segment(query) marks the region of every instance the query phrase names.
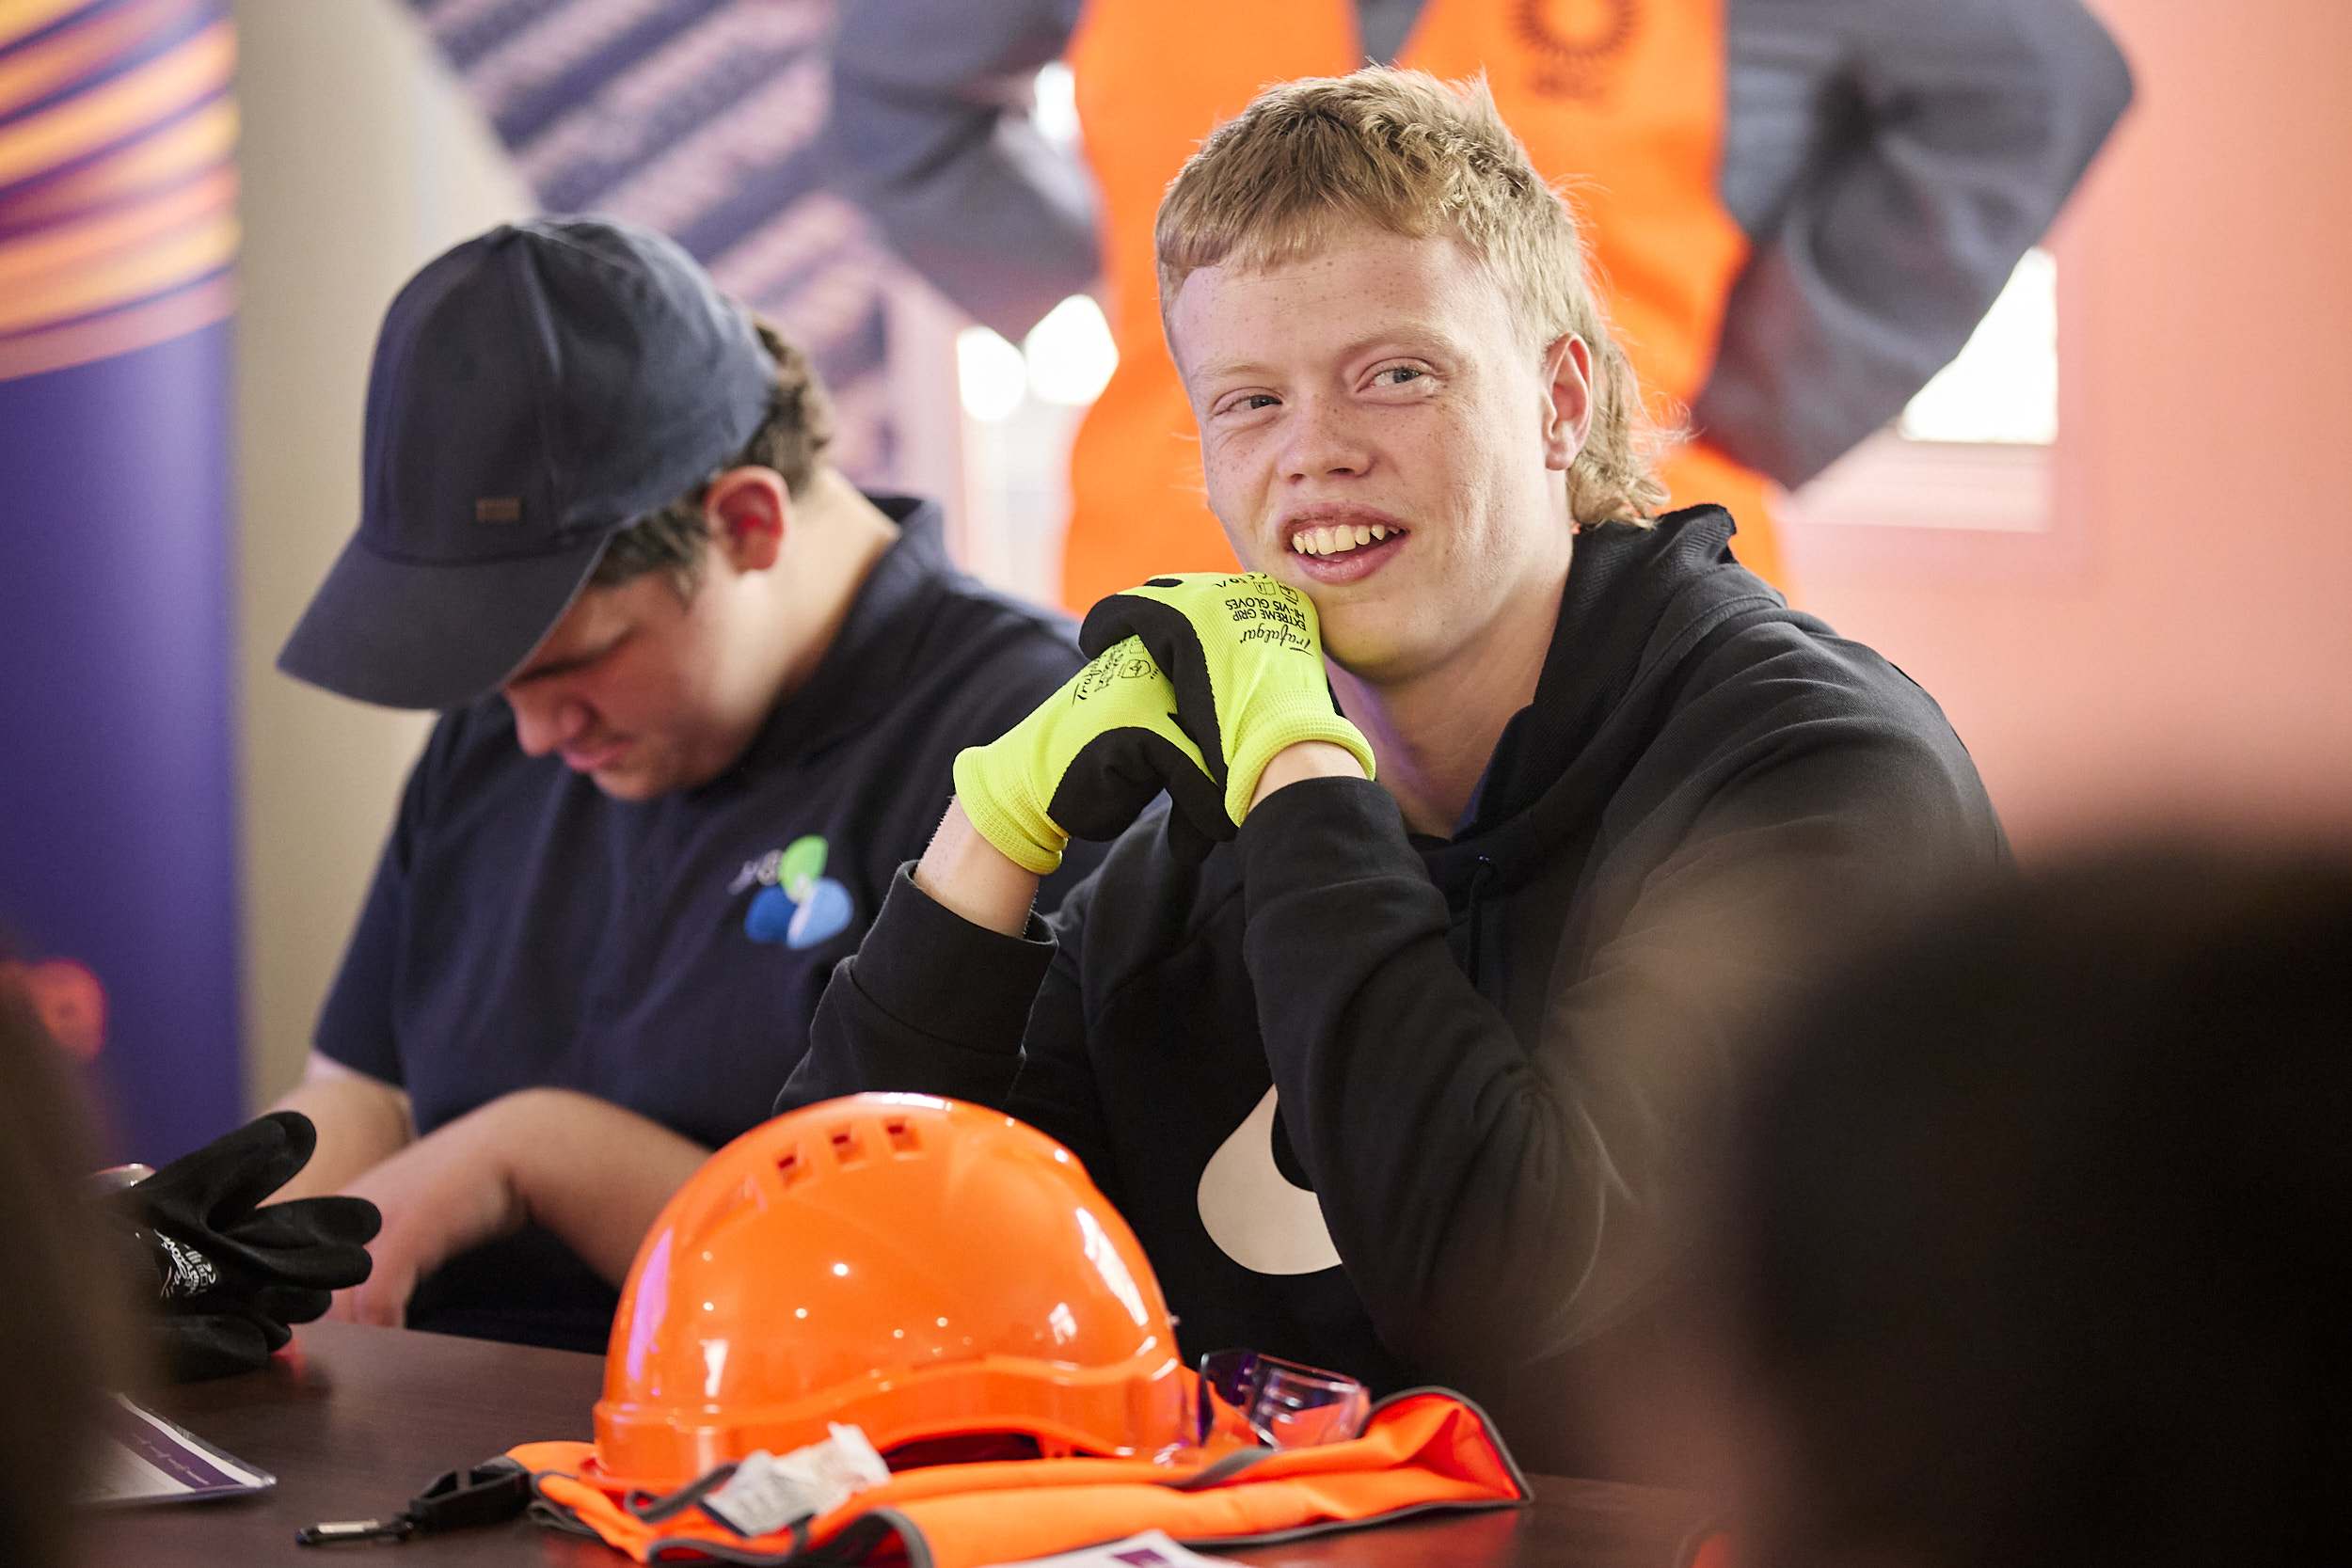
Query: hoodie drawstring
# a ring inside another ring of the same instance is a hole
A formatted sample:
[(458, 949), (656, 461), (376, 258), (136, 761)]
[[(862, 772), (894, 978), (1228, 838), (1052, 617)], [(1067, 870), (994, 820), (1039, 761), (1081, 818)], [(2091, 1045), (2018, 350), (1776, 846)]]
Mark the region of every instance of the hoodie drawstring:
[(1478, 983), (1481, 951), (1481, 901), (1497, 871), (1488, 856), (1479, 855), (1470, 881), (1468, 899), (1469, 940), (1466, 969), (1474, 988)]

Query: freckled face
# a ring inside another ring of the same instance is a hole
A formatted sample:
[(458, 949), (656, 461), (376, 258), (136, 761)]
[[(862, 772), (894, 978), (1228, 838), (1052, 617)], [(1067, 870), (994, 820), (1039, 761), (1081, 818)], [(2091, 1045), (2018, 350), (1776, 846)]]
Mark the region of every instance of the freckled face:
[(1540, 351), (1528, 345), (1504, 289), (1452, 237), (1412, 239), (1366, 227), (1345, 233), (1319, 255), (1263, 270), (1199, 269), (1184, 279), (1170, 313), (1170, 341), (1200, 426), (1210, 502), (1242, 562), (1300, 588), (1317, 604), (1327, 652), (1344, 669), (1375, 685), (1408, 680), (1474, 653), (1501, 620), (1556, 598), (1571, 548), (1565, 477), (1585, 430), (1584, 345), (1567, 337)]

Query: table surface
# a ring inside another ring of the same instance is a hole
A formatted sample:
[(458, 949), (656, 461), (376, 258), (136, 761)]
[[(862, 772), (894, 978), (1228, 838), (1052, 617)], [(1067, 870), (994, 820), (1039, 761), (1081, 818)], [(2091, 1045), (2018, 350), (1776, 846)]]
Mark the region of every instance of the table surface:
[[(148, 1402), (201, 1437), (278, 1477), (277, 1487), (256, 1497), (109, 1513), (92, 1517), (90, 1565), (257, 1564), (282, 1561), (324, 1568), (360, 1552), (390, 1564), (538, 1563), (607, 1567), (628, 1560), (619, 1553), (518, 1520), (489, 1528), (412, 1540), (385, 1560), (365, 1545), (307, 1551), (293, 1543), (304, 1524), (392, 1514), (439, 1472), (476, 1463), (522, 1441), (590, 1437), (590, 1408), (601, 1390), (601, 1358), (418, 1333), (321, 1323), (298, 1329), (295, 1349), (261, 1372), (168, 1390)], [(1216, 1554), (1263, 1565), (1443, 1563), (1473, 1568), (1671, 1568), (1695, 1516), (1691, 1500), (1671, 1491), (1537, 1477), (1533, 1509), (1406, 1523), (1292, 1544)]]

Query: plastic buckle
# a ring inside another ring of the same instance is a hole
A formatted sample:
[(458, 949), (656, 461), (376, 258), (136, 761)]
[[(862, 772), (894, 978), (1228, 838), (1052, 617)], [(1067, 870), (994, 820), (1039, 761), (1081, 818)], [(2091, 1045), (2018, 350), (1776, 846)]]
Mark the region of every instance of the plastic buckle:
[(316, 1546), (376, 1541), (405, 1541), (413, 1535), (475, 1528), (500, 1523), (519, 1515), (532, 1498), (531, 1474), (516, 1461), (501, 1456), (462, 1471), (453, 1470), (440, 1475), (400, 1513), (384, 1519), (320, 1523), (298, 1530), (294, 1538), (298, 1545)]
[(516, 1461), (501, 1456), (465, 1470), (446, 1472), (412, 1500), (405, 1516), (414, 1521), (417, 1528), (427, 1533), (497, 1524), (519, 1515), (532, 1498), (531, 1474)]

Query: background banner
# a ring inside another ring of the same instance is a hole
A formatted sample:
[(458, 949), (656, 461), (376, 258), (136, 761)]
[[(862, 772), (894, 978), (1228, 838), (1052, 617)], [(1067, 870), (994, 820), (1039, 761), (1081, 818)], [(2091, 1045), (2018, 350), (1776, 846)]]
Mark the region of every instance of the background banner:
[(829, 116), (831, 0), (409, 0), (469, 92), (483, 110), (546, 210), (628, 217), (670, 235), (705, 264), (723, 292), (767, 314), (812, 357), (834, 396), (839, 426), (831, 458), (853, 478), (871, 479), (893, 470), (895, 435), (886, 404), (887, 319), (883, 289), (897, 263), (856, 206), (826, 189), (823, 130)]
[(13, 0), (0, 7), (0, 523), (8, 568), (0, 574), (0, 918), (24, 957), (85, 964), (104, 992), (104, 1037), (76, 1037), (112, 1096), (119, 1151), (160, 1164), (240, 1119), (230, 504), (231, 263), (237, 247), (233, 34), (217, 0)]

